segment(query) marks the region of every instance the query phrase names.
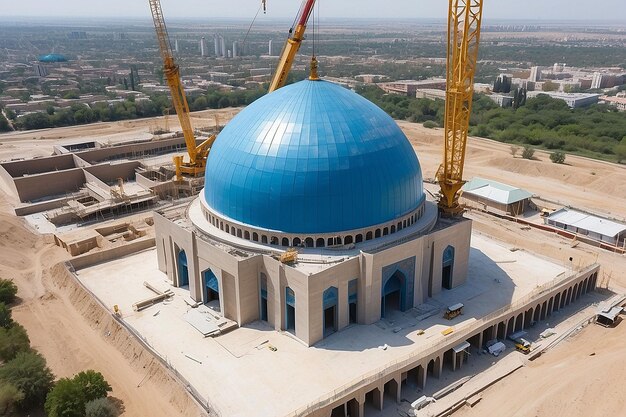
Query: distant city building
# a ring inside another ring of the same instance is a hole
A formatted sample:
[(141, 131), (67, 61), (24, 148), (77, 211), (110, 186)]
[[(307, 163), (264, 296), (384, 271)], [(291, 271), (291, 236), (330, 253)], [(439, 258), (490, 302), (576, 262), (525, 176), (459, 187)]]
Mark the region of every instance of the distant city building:
[(71, 39), (75, 40), (82, 39), (87, 39), (87, 33), (84, 31), (73, 31), (68, 34), (68, 38)]
[(45, 77), (48, 75), (48, 71), (46, 67), (44, 65), (37, 63), (38, 64), (34, 64), (34, 70), (35, 74), (39, 77)]
[(599, 73), (600, 72), (595, 72), (592, 79), (591, 88), (594, 89), (598, 89), (602, 88), (603, 74)]
[(444, 100), (445, 102), (446, 96), (446, 91), (444, 90), (428, 88), (426, 89), (417, 89), (416, 92), (415, 97), (419, 99), (420, 98), (424, 98), (432, 100), (439, 99)]
[(221, 55), (220, 42), (218, 34), (214, 35), (214, 48), (215, 56), (219, 57)]
[(176, 39), (175, 42), (175, 52), (178, 53), (179, 53), (179, 46), (178, 39)]
[(541, 71), (540, 67), (536, 66), (535, 66), (531, 68), (531, 72), (530, 74), (529, 81), (536, 82), (540, 81), (541, 79)]
[(239, 51), (238, 42), (236, 41), (233, 42), (232, 51), (232, 57), (235, 58), (239, 56)]
[(202, 37), (200, 41), (200, 53), (203, 58), (206, 54), (205, 37)]
[(273, 56), (273, 41), (271, 40), (269, 40), (268, 47), (268, 54), (269, 56)]
[(227, 56), (227, 52), (225, 44), (225, 40), (223, 36), (220, 35), (219, 37), (220, 41), (220, 45), (221, 55), (222, 57), (226, 57)]
[(554, 63), (553, 68), (553, 72), (555, 73), (564, 72), (567, 64), (565, 63)]
[(615, 107), (620, 111), (626, 111), (626, 97), (619, 97), (604, 96), (600, 97), (600, 102)]
[(356, 81), (361, 81), (365, 83), (375, 83), (384, 81), (388, 79), (388, 76), (380, 74), (362, 74), (360, 75), (355, 76)]
[(513, 97), (507, 95), (497, 94), (492, 94), (487, 96), (501, 107), (505, 108), (507, 107), (511, 107), (513, 103)]
[(445, 90), (446, 86), (446, 79), (430, 79), (428, 80), (422, 80), (418, 81), (414, 80), (403, 80), (392, 82), (378, 84), (381, 89), (388, 93), (401, 94), (411, 97), (415, 97), (417, 89), (432, 89)]
[(119, 41), (128, 39), (128, 34), (124, 32), (116, 32), (114, 35), (114, 40)]
[(592, 89), (611, 88), (626, 83), (626, 74), (609, 74), (605, 73), (595, 72), (592, 79), (591, 86)]
[(599, 94), (579, 93), (546, 92), (542, 91), (528, 91), (527, 96), (528, 99), (536, 97), (542, 94), (547, 95), (555, 99), (559, 99), (565, 101), (570, 108), (576, 108), (583, 107), (598, 103), (600, 95)]

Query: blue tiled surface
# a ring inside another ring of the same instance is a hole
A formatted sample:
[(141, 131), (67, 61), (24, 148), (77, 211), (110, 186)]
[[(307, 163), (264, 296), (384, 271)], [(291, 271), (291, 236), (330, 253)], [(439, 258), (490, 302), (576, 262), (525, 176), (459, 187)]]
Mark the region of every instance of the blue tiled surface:
[(290, 233), (329, 233), (367, 227), (395, 219), (417, 208), (424, 199), (421, 168), (414, 151), (405, 136), (393, 120), (377, 106), (353, 92), (330, 82), (305, 80), (282, 88), (263, 97), (247, 107), (228, 123), (213, 145), (206, 168), (205, 194), (208, 204), (220, 214), (250, 225)]

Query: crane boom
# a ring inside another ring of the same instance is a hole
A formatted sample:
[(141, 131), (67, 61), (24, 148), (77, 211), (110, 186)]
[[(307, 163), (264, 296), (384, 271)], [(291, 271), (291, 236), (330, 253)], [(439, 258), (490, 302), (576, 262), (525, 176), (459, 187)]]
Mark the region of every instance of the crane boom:
[(181, 173), (196, 175), (203, 173), (205, 168), (208, 151), (215, 139), (213, 135), (197, 146), (189, 115), (190, 112), (185, 92), (181, 80), (179, 67), (175, 62), (165, 22), (162, 11), (160, 0), (149, 0), (150, 7), (160, 52), (163, 62), (164, 75), (170, 89), (172, 102), (178, 117), (184, 137), (189, 158), (189, 163), (183, 163), (182, 157), (175, 157), (177, 178), (181, 180)]
[(290, 29), (290, 36), (287, 40), (283, 48), (278, 65), (270, 84), (269, 92), (272, 92), (282, 87), (285, 83), (292, 66), (295, 57), (301, 45), (311, 13), (315, 4), (315, 0), (303, 0), (299, 13), (296, 19), (296, 27)]
[(449, 0), (447, 63), (447, 84), (445, 110), (445, 120), (444, 155), (443, 162), (437, 173), (437, 179), (441, 188), (439, 206), (443, 213), (449, 215), (454, 215), (463, 212), (458, 202), (459, 192), (464, 183), (463, 178), (463, 172), (472, 103), (474, 88), (474, 77), (478, 58), (483, 4), (483, 0)]

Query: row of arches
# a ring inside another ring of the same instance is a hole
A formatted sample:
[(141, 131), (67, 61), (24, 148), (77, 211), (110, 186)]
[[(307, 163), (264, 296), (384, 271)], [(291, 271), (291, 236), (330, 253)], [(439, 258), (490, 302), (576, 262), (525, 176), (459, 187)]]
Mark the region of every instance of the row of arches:
[(288, 247), (299, 247), (318, 248), (356, 244), (393, 234), (413, 225), (421, 218), (424, 212), (423, 204), (416, 212), (392, 225), (389, 225), (354, 234), (320, 237), (308, 236), (310, 237), (290, 237), (283, 235), (265, 234), (244, 228), (238, 225), (233, 225), (217, 217), (206, 211), (204, 212), (206, 220), (210, 222), (213, 226), (233, 236), (250, 241), (279, 246)]
[[(328, 409), (329, 416), (339, 416), (362, 417), (377, 413), (385, 408), (384, 401), (401, 402), (403, 397), (410, 399), (411, 395), (417, 396), (421, 395), (416, 391), (423, 390), (429, 377), (440, 378), (444, 369), (453, 371), (469, 358), (468, 352), (449, 349), (433, 357), (423, 358), (418, 362), (385, 377), (373, 385), (365, 394), (348, 396), (347, 401)], [(524, 311), (494, 324), (466, 339), (467, 345), (482, 350), (484, 342), (495, 338), (504, 339), (509, 335), (530, 326), (535, 322), (546, 319), (552, 312), (573, 302), (586, 293), (595, 290), (597, 283), (597, 272), (560, 291), (549, 298), (530, 307)]]

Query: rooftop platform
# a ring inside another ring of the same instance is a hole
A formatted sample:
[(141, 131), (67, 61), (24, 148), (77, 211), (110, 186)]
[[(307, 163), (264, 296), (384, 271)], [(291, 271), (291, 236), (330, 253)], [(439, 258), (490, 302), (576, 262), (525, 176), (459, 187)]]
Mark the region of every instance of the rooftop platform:
[[(78, 278), (111, 309), (116, 304), (120, 306), (125, 321), (134, 328), (206, 398), (224, 415), (235, 416), (266, 415), (280, 416), (285, 415), (339, 388), (411, 354), (431, 347), (443, 339), (441, 331), (451, 326), (458, 328), (469, 326), (478, 319), (527, 296), (536, 288), (569, 275), (566, 268), (520, 250), (513, 250), (483, 236), (473, 235), (467, 284), (428, 300), (427, 304), (403, 313), (397, 312), (388, 319), (371, 325), (355, 325), (332, 335), (309, 349), (289, 334), (275, 331), (263, 322), (256, 322), (215, 338), (205, 338), (185, 320), (185, 314), (190, 310), (188, 289), (171, 287), (175, 295), (172, 299), (139, 312), (133, 312), (131, 304), (152, 294), (142, 283), (146, 281), (165, 290), (170, 287), (166, 275), (158, 271), (155, 249), (77, 271)], [(461, 302), (465, 305), (463, 315), (449, 321), (441, 317), (446, 306)], [(283, 395), (288, 384), (290, 395)], [(418, 336), (417, 329), (422, 329), (426, 332)], [(379, 347), (387, 344), (386, 351)], [(278, 349), (272, 352), (270, 345)]]

